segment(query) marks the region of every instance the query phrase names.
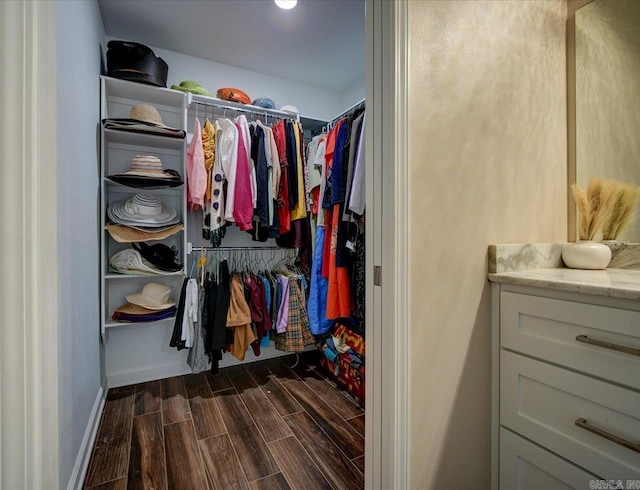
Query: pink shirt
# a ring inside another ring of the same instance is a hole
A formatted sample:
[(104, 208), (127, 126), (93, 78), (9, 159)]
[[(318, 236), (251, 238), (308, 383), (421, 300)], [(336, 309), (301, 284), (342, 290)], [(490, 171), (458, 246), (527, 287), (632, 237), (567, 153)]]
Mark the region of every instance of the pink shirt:
[(238, 227), (243, 231), (252, 229), (253, 207), (249, 161), (246, 150), (247, 146), (240, 125), (236, 123), (238, 130), (238, 150), (236, 174), (235, 187), (235, 195), (233, 216)]
[(187, 202), (190, 209), (193, 210), (203, 207), (207, 184), (207, 171), (205, 167), (205, 158), (202, 143), (201, 125), (197, 117), (194, 122), (194, 134), (188, 147), (186, 160), (187, 174)]

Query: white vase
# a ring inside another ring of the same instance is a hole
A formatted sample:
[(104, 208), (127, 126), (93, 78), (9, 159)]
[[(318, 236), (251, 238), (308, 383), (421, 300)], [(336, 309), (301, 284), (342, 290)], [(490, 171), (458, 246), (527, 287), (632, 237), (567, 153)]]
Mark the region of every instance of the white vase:
[(611, 260), (611, 249), (606, 245), (602, 243), (589, 240), (581, 240), (576, 242), (570, 243), (564, 246), (562, 252), (562, 259), (567, 267), (577, 269), (587, 269), (592, 270), (605, 269)]

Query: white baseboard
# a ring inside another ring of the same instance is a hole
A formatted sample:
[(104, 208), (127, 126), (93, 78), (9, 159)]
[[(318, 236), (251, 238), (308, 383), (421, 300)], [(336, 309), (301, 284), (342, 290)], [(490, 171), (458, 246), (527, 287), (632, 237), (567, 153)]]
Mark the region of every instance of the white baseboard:
[[(228, 353), (223, 354), (223, 358), (219, 363), (220, 368), (228, 367), (247, 363), (260, 361), (273, 358), (295, 355), (295, 353), (275, 349), (273, 340), (268, 347), (261, 347), (261, 351), (260, 356), (255, 356), (251, 348), (248, 349), (245, 355), (245, 359), (241, 361), (237, 359)], [(316, 349), (315, 345), (310, 345), (305, 347), (305, 351), (311, 351)]]
[(119, 371), (106, 374), (108, 387), (112, 388), (130, 385), (160, 379), (192, 373), (190, 368), (186, 362), (171, 362), (173, 363), (159, 364), (138, 369), (131, 369), (123, 371)]
[[(151, 366), (147, 366), (137, 369), (132, 369), (108, 373), (106, 375), (108, 388), (112, 388), (124, 386), (192, 373), (191, 369), (186, 362), (177, 362), (158, 364)], [(270, 346), (261, 348), (261, 355), (256, 357), (250, 348), (246, 353), (245, 360), (239, 361), (229, 353), (225, 353), (222, 360), (219, 363), (219, 367), (222, 368), (284, 356), (291, 355), (292, 353), (275, 349), (272, 341)], [(315, 350), (315, 344), (305, 347), (305, 351)]]
[(106, 399), (107, 392), (100, 385), (97, 395), (77, 457), (67, 488), (67, 490), (81, 490), (83, 486), (85, 475), (87, 470), (98, 429), (102, 413)]

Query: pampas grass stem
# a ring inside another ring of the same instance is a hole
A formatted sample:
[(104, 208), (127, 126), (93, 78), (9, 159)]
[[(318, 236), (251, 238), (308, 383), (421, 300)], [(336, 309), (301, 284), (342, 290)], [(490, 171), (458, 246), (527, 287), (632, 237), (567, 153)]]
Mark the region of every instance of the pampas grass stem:
[(590, 217), (590, 207), (587, 198), (586, 192), (575, 183), (574, 182), (571, 186), (573, 197), (577, 207), (578, 215), (578, 236), (580, 240), (587, 240), (588, 232)]
[(635, 217), (636, 211), (636, 204), (640, 196), (640, 187), (630, 184), (619, 182), (615, 182), (614, 200), (609, 218), (603, 229), (603, 239), (608, 240), (615, 240)]

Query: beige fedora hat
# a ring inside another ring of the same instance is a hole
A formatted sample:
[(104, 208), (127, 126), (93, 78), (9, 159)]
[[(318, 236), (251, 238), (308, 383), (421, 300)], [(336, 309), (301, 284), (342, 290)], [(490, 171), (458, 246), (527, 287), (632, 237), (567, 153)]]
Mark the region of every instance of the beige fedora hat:
[(163, 310), (175, 306), (176, 303), (170, 299), (171, 292), (171, 288), (162, 284), (151, 282), (146, 284), (140, 292), (126, 295), (126, 299), (129, 303), (153, 310)]

